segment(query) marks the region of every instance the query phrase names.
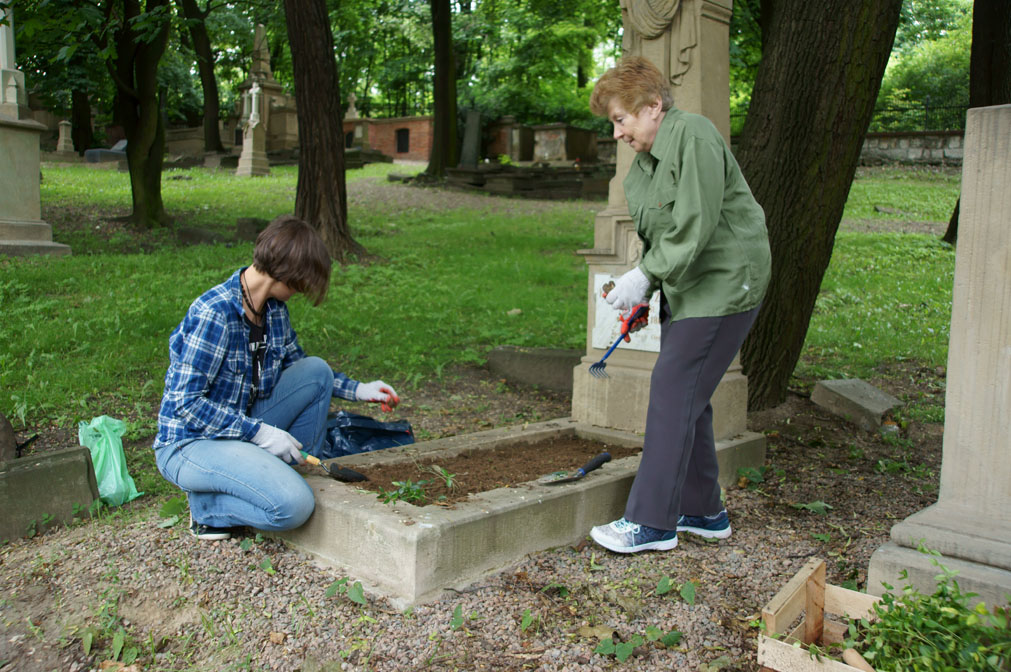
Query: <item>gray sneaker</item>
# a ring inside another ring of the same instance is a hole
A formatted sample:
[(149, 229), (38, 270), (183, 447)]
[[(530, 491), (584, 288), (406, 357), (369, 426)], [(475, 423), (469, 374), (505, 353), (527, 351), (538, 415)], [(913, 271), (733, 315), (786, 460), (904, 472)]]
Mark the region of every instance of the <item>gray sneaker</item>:
[(634, 553), (646, 550), (672, 550), (678, 545), (676, 530), (662, 530), (643, 525), (637, 524), (622, 518), (606, 525), (596, 526), (591, 529), (590, 536), (598, 544), (609, 550), (620, 553)]

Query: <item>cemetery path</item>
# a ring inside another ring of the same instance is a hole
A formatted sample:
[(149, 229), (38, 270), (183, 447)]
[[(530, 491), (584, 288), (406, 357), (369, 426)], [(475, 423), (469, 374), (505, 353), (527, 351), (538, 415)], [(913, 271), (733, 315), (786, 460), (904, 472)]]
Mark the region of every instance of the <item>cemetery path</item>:
[[(910, 422), (889, 438), (862, 431), (813, 405), (800, 390), (778, 408), (749, 415), (749, 427), (768, 436), (767, 469), (746, 476), (725, 494), (735, 534), (723, 543), (704, 543), (685, 534), (676, 551), (628, 556), (613, 555), (588, 542), (535, 554), (461, 592), (447, 591), (439, 600), (403, 613), (365, 594), (362, 605), (351, 578), (279, 543), (253, 536), (221, 542), (197, 542), (180, 526), (160, 528), (159, 501), (141, 497), (113, 514), (0, 547), (0, 613), (5, 627), (0, 643), (0, 670), (93, 670), (106, 660), (137, 657), (130, 670), (344, 670), (476, 669), (602, 670), (614, 667), (615, 657), (593, 653), (602, 635), (641, 642), (625, 664), (641, 670), (756, 670), (756, 620), (762, 607), (812, 555), (828, 560), (828, 582), (865, 587), (869, 555), (888, 538), (890, 525), (936, 500), (942, 431), (940, 424)], [(431, 436), (480, 430), (512, 418), (517, 422), (566, 416), (568, 398), (504, 386), (482, 370), (463, 371), (404, 415)], [(944, 372), (902, 362), (887, 365), (870, 383), (904, 400), (943, 395)], [(665, 649), (649, 638), (675, 630), (683, 633), (679, 644)], [(121, 648), (115, 643), (120, 628), (125, 636)]]

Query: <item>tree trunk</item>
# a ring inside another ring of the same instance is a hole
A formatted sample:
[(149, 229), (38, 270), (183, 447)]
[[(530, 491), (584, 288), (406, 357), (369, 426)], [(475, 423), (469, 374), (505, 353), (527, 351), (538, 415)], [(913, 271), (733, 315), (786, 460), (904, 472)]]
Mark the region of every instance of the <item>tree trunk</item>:
[(447, 168), (456, 166), (458, 159), (456, 80), (452, 42), (451, 11), (450, 0), (430, 0), (433, 23), (435, 66), (433, 89), (434, 106), (433, 117), (433, 132), (429, 163), (425, 172), (429, 177), (440, 178), (445, 177)]
[[(973, 7), (972, 42), (970, 60), (969, 107), (983, 107), (1011, 103), (1011, 3), (1007, 0), (975, 0)], [(957, 239), (960, 197), (956, 204), (943, 240), (954, 245)]]
[(208, 152), (225, 152), (220, 137), (219, 123), (220, 109), (218, 89), (214, 69), (215, 59), (206, 25), (206, 18), (211, 9), (208, 2), (208, 9), (201, 11), (195, 0), (178, 0), (187, 21), (188, 30), (192, 41), (193, 50), (196, 54), (204, 101), (203, 110), (204, 150)]
[(762, 0), (763, 55), (736, 155), (757, 199), (766, 211), (772, 254), (772, 279), (760, 314), (741, 351), (742, 365), (749, 378), (749, 408), (756, 410), (773, 406), (785, 400), (790, 378), (800, 355), (822, 279), (830, 260), (835, 237), (894, 38), (902, 0)]
[(333, 39), (325, 0), (284, 0), (293, 70), (299, 135), (299, 170), (296, 194), (295, 215), (309, 223), (319, 231), (333, 259), (344, 263), (364, 253), (364, 248), (351, 237), (347, 220), (347, 201), (339, 84), (333, 46)]
[(71, 121), (72, 125), (71, 136), (75, 150), (80, 156), (84, 156), (84, 151), (92, 147), (94, 140), (90, 100), (87, 91), (75, 89), (71, 93)]
[[(165, 143), (165, 129), (159, 102), (157, 79), (158, 64), (168, 42), (170, 24), (167, 19), (162, 21), (150, 41), (142, 41), (137, 35), (132, 24), (143, 12), (139, 0), (123, 0), (123, 21), (116, 34), (116, 53), (114, 73), (118, 91), (117, 101), (127, 140), (127, 154), (132, 192), (133, 211), (130, 219), (140, 228), (147, 229), (167, 224), (170, 220), (165, 212), (161, 192), (161, 176)], [(148, 13), (157, 12), (168, 4), (168, 0), (148, 0), (145, 8)]]

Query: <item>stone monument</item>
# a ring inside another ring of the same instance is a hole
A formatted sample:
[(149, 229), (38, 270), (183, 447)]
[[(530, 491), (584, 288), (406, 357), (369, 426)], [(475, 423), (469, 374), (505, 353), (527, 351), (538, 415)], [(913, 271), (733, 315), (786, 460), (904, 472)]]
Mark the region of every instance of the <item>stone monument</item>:
[[(595, 217), (594, 248), (579, 251), (589, 265), (588, 289), (587, 351), (581, 362), (574, 370), (572, 416), (577, 421), (638, 432), (644, 431), (651, 373), (659, 348), (659, 291), (652, 296), (650, 325), (632, 337), (631, 343), (622, 343), (607, 360), (608, 379), (592, 378), (588, 367), (600, 359), (619, 334), (615, 311), (601, 299), (601, 287), (637, 264), (642, 249), (621, 188), (635, 154), (626, 143), (618, 143), (615, 176), (609, 183), (608, 206)], [(671, 82), (675, 104), (680, 109), (708, 116), (729, 142), (729, 23), (732, 12), (731, 0), (621, 0), (624, 30), (623, 53), (642, 56), (652, 61)], [(764, 462), (765, 436), (746, 430), (747, 382), (737, 357), (713, 396), (714, 428), (723, 484), (736, 480), (736, 466), (759, 466)]]
[(12, 10), (0, 8), (0, 18), (6, 22), (0, 26), (0, 156), (7, 157), (0, 165), (0, 255), (54, 254), (59, 255), (70, 254), (70, 247), (52, 242), (52, 232), (49, 224), (41, 220), (40, 159), (40, 136), (46, 129), (44, 125), (33, 120), (28, 108), (23, 73), (16, 70)]
[(248, 93), (244, 95), (243, 103), (246, 122), (243, 131), (243, 141), (242, 150), (236, 170), (236, 176), (263, 176), (269, 174), (269, 165), (266, 153), (266, 137), (265, 128), (262, 122), (263, 95), (258, 82), (254, 81)]
[(916, 551), (920, 544), (943, 555), (942, 565), (958, 572), (957, 580), (962, 591), (975, 593), (990, 606), (1005, 604), (1011, 594), (1011, 462), (1008, 458), (1011, 430), (1011, 258), (1011, 138), (1011, 105), (968, 109), (950, 339), (940, 489), (937, 503), (893, 526), (890, 542), (877, 549), (869, 561), (867, 592), (881, 595), (883, 580), (901, 589), (900, 571), (906, 569), (913, 584), (926, 595), (934, 592), (938, 570), (931, 562), (931, 556)]
[[(293, 97), (286, 94), (281, 85), (273, 76), (270, 64), (269, 47), (264, 26), (260, 24), (254, 28), (253, 53), (249, 77), (238, 87), (243, 99), (250, 91), (254, 84), (258, 84), (263, 102), (259, 111), (260, 117), (259, 123), (263, 128), (265, 136), (265, 152), (276, 152), (294, 149), (298, 144), (298, 131), (296, 105)], [(244, 130), (249, 112), (244, 106), (242, 117), (238, 123)]]
[(348, 107), (345, 115), (345, 119), (352, 120), (357, 119), (359, 115), (355, 105), (357, 98), (355, 94), (352, 91), (348, 96)]
[(57, 143), (56, 152), (63, 155), (74, 155), (75, 151), (72, 139), (72, 126), (71, 122), (65, 120), (61, 120), (58, 125), (59, 129), (59, 134)]

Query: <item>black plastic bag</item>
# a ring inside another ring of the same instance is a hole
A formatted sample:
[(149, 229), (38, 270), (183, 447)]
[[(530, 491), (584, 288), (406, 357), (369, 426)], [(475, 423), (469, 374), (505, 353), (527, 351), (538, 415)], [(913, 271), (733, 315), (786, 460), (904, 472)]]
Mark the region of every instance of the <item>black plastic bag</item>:
[(416, 441), (409, 421), (381, 422), (373, 418), (344, 411), (329, 415), (327, 420), (326, 439), (321, 448), (321, 454), (315, 456), (321, 459), (328, 459), (411, 444)]

